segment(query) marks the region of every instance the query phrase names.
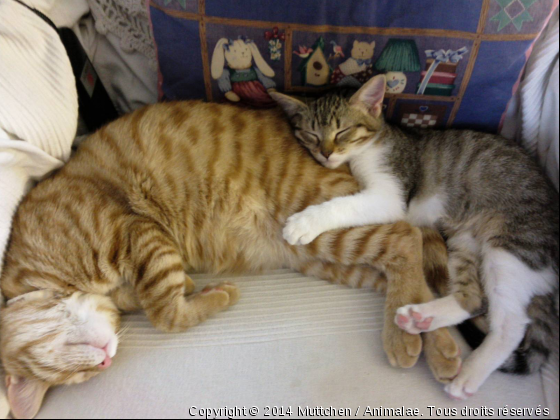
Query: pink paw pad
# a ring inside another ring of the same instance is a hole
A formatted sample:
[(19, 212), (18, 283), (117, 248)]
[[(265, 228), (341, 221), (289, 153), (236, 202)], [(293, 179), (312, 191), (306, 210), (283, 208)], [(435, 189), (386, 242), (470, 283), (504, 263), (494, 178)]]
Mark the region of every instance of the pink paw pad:
[(406, 326), (409, 322), (409, 318), (403, 315), (398, 315), (397, 318), (397, 322), (398, 324), (401, 328)]
[(431, 317), (419, 322), (416, 322), (415, 325), (418, 329), (424, 330), (428, 330), (430, 327), (434, 319), (435, 318)]
[(411, 314), (413, 318), (417, 321), (421, 321), (423, 318), (423, 316), (419, 313), (412, 311), (411, 310)]

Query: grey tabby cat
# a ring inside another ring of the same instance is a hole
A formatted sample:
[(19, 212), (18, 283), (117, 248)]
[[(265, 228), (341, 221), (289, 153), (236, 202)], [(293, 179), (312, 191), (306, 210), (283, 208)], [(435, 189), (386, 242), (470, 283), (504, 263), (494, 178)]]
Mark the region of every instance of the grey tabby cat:
[(362, 191), (354, 196), (336, 198), (321, 205), (313, 206), (289, 218), (283, 235), (290, 244), (308, 244), (323, 232), (334, 229), (407, 220), (415, 225), (438, 228), (447, 237), (450, 250), (449, 268), (451, 279), (444, 297), (426, 304), (405, 306), (399, 310), (395, 322), (407, 332), (416, 334), (458, 324), (484, 313), (488, 334), (480, 346), (466, 361), (461, 373), (446, 389), (452, 398), (465, 399), (477, 392), (492, 372), (499, 368), (511, 373), (527, 373), (537, 370), (549, 356), (550, 341), (558, 321), (559, 197), (538, 166), (519, 146), (501, 137), (469, 131), (429, 131), (402, 129), (388, 124), (381, 118), (386, 82), (385, 76), (377, 76), (352, 96), (336, 91), (308, 105), (282, 94), (272, 94), (290, 119), (298, 139), (321, 164), (332, 169), (349, 162), (353, 174), (362, 185)]

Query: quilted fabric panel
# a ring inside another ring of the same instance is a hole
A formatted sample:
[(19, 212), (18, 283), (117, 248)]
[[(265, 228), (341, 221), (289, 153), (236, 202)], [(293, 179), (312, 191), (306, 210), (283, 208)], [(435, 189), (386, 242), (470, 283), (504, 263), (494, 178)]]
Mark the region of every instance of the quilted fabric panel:
[(403, 116), (417, 114), (421, 121), (431, 121), (429, 127), (472, 127), (491, 132), (499, 131), (503, 115), (515, 89), (533, 43), (557, 6), (558, 0), (422, 0), (413, 2), (402, 0), (308, 0), (304, 2), (281, 2), (269, 0), (150, 0), (149, 5), (160, 68), (160, 92), (162, 100), (204, 98), (208, 100), (232, 102), (254, 107), (275, 106), (267, 92), (275, 90), (302, 95), (315, 95), (337, 86), (359, 87), (376, 74), (387, 74), (387, 98), (385, 110), (388, 120), (403, 123)]

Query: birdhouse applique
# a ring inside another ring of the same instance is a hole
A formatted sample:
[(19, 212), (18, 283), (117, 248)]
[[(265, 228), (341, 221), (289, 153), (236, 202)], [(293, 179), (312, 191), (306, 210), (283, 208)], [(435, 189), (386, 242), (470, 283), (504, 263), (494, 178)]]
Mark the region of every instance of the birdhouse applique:
[(305, 47), (300, 47), (300, 54), (293, 52), (303, 58), (304, 58), (299, 67), (302, 78), (302, 86), (308, 86), (319, 87), (329, 85), (332, 69), (328, 63), (325, 52), (325, 42), (323, 37), (320, 37), (313, 46), (309, 50)]

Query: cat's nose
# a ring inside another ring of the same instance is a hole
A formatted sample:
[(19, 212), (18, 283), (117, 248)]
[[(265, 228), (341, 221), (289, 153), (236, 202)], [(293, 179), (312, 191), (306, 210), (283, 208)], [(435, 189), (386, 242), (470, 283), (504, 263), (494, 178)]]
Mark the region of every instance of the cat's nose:
[(328, 151), (324, 150), (326, 151), (321, 151), (321, 153), (328, 161), (329, 157), (333, 154), (333, 151)]
[(99, 369), (101, 370), (105, 370), (112, 366), (112, 359), (110, 355), (109, 354), (109, 345), (108, 345), (102, 349), (106, 354), (104, 361), (99, 365)]

